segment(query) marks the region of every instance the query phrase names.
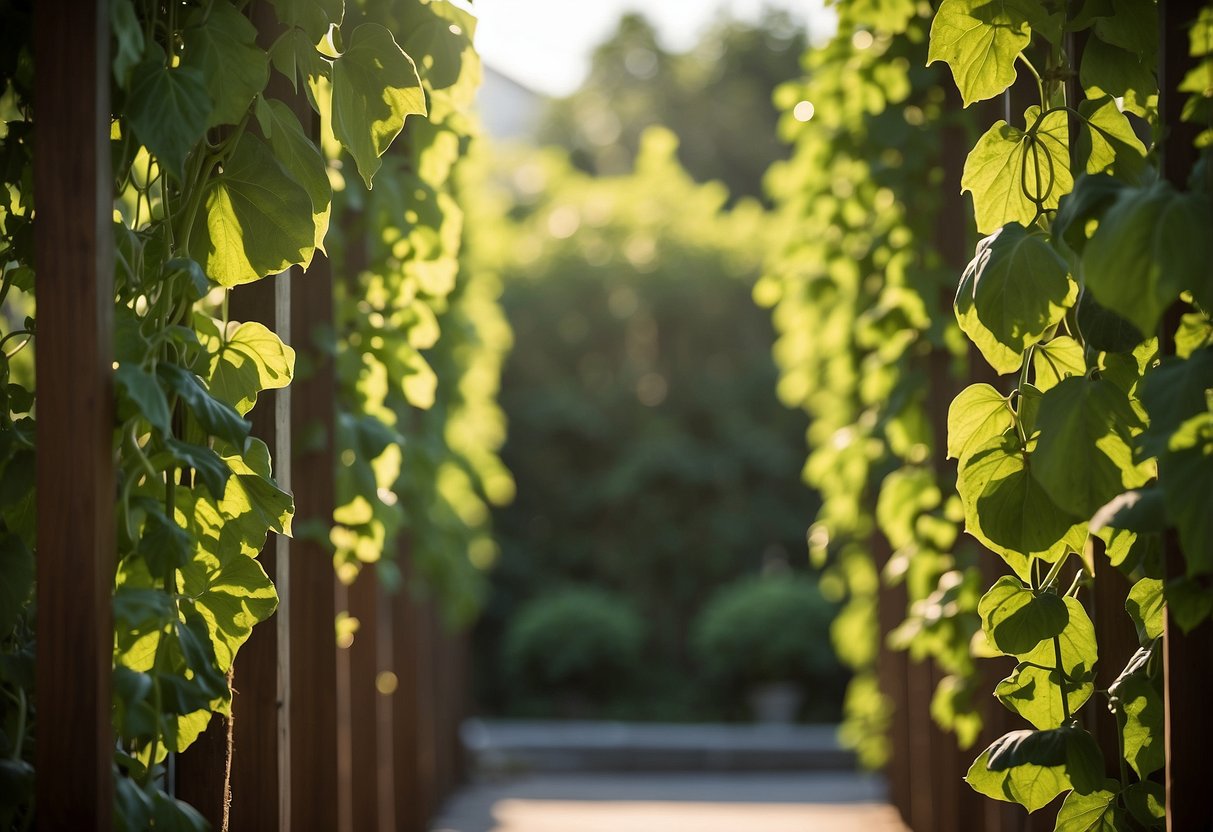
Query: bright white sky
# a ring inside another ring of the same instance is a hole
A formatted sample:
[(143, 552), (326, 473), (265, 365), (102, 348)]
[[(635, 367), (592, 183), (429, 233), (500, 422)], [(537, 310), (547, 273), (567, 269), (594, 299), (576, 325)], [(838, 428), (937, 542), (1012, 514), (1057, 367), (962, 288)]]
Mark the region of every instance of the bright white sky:
[(665, 48), (679, 52), (692, 46), (701, 32), (723, 11), (735, 18), (757, 20), (764, 5), (786, 9), (807, 23), (814, 41), (833, 32), (834, 17), (821, 0), (609, 0), (476, 0), (472, 8), (479, 20), (475, 45), (489, 66), (538, 91), (553, 95), (565, 95), (575, 90), (585, 76), (592, 49), (612, 32), (618, 19), (625, 11), (640, 10), (656, 26)]

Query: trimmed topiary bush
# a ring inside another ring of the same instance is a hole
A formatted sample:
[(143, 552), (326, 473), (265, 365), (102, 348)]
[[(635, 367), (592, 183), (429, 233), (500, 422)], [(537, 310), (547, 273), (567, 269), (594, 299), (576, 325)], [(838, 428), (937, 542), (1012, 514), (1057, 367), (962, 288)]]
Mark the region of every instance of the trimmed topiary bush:
[(502, 658), (505, 673), (511, 680), (515, 689), (540, 698), (554, 698), (567, 709), (577, 710), (585, 703), (600, 703), (627, 685), (638, 669), (646, 634), (644, 621), (625, 599), (605, 591), (591, 588), (570, 588), (537, 598), (525, 604), (509, 624), (504, 639)]
[(845, 676), (834, 655), (829, 638), (829, 627), (836, 610), (823, 597), (814, 582), (806, 578), (785, 575), (742, 579), (719, 591), (696, 618), (692, 635), (693, 652), (706, 678), (733, 692), (771, 683), (788, 682), (800, 684), (808, 695), (810, 714), (822, 711), (815, 703), (834, 703)]

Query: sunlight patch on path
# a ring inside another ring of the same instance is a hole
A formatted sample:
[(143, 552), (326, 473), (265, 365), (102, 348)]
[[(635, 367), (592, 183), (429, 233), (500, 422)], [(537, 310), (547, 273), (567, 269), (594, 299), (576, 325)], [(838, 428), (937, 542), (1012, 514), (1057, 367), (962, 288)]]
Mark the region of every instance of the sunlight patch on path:
[(512, 799), (495, 804), (493, 812), (497, 825), (492, 832), (617, 832), (668, 832), (675, 830), (690, 832), (805, 832), (902, 832), (893, 810), (885, 806), (800, 804), (548, 801)]

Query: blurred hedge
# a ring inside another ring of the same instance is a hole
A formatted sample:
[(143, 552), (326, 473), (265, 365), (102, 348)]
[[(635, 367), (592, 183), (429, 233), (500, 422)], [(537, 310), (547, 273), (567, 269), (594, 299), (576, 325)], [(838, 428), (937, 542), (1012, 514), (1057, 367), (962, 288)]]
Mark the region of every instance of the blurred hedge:
[(778, 405), (770, 319), (750, 300), (751, 287), (774, 229), (758, 206), (744, 201), (726, 212), (723, 186), (694, 183), (675, 161), (676, 139), (666, 130), (649, 130), (631, 175), (593, 178), (574, 170), (563, 153), (552, 149), (506, 157), (485, 173), (483, 215), (469, 223), (473, 257), (502, 267), (503, 301), (516, 341), (505, 370), (501, 400), (510, 424), (503, 458), (517, 480), (517, 498), (493, 518), (502, 552), (492, 572), (492, 594), (477, 636), (478, 693), (482, 707), (491, 713), (516, 712), (520, 695), (496, 661), (505, 624), (523, 602), (567, 582), (597, 585), (627, 596), (652, 630), (639, 695), (607, 702), (603, 712), (622, 717), (703, 718), (735, 711), (737, 703), (703, 691), (689, 656), (687, 633), (691, 620), (718, 587), (775, 561), (806, 570), (804, 529), (816, 508), (816, 497), (799, 481), (806, 417)]

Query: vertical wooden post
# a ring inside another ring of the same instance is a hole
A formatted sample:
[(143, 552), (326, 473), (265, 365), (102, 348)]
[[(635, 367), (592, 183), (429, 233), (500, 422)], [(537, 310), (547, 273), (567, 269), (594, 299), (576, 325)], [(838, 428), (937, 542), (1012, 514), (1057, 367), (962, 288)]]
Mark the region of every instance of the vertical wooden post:
[[(289, 539), (271, 532), (260, 556), (261, 564), (278, 589), (279, 607), (273, 619), (255, 628), (234, 661), (233, 746), (231, 762), (231, 829), (287, 830), (291, 828), (291, 754), (288, 728), (291, 705), (289, 683), (290, 634), (292, 623), (292, 589)], [(290, 344), (290, 299), (292, 270), (232, 290), (229, 311), (233, 320), (262, 322)], [(254, 434), (270, 446), (279, 487), (291, 491), (290, 387), (280, 390), (261, 392), (257, 406), (250, 414)]]
[(426, 832), (431, 814), (435, 775), (434, 691), (430, 678), (433, 672), (428, 605), (410, 591), (414, 581), (407, 541), (400, 548), (399, 556), (406, 587), (392, 597), (393, 665), (399, 682), (393, 698), (393, 761), (396, 778), (395, 803), (396, 828), (402, 832)]
[(40, 830), (109, 830), (112, 823), (114, 741), (110, 725), (113, 634), (111, 598), (115, 566), (112, 363), (113, 333), (112, 175), (109, 144), (110, 88), (108, 1), (77, 0), (66, 3), (39, 3), (34, 8), (36, 123), (34, 152), (35, 250), (37, 313), (36, 367), (37, 389), (37, 664), (36, 810)]
[[(1213, 622), (1207, 620), (1185, 634), (1167, 611), (1164, 634), (1164, 670), (1167, 826), (1169, 832), (1213, 828), (1213, 805), (1209, 793), (1210, 779), (1207, 761), (1208, 748), (1213, 747), (1213, 713), (1209, 710), (1205, 684), (1213, 673)], [(1199, 0), (1159, 0), (1161, 70), (1159, 74), (1161, 120), (1166, 130), (1162, 148), (1163, 176), (1178, 188), (1183, 188), (1198, 158), (1194, 142), (1200, 126), (1180, 121), (1185, 96), (1176, 90), (1193, 62), (1188, 50), (1188, 29), (1199, 13)], [(1177, 535), (1170, 532), (1164, 539), (1165, 570), (1168, 578), (1181, 577), (1187, 572)], [(1164, 318), (1161, 345), (1163, 354), (1174, 354), (1173, 334), (1183, 308), (1178, 303)]]
[[(300, 537), (291, 544), (289, 648), (291, 816), (296, 819), (292, 828), (336, 829), (337, 825), (337, 682), (335, 577), (332, 556), (324, 542)], [(298, 446), (306, 436), (306, 447), (295, 448), (292, 464), (297, 471), (307, 471), (307, 478), (295, 492), (295, 523), (330, 527), (335, 505), (335, 370), (330, 345), (333, 329), (333, 281), (329, 260), (318, 252), (309, 270), (294, 284), (291, 308), (291, 326), (298, 358), (297, 366), (309, 368), (307, 374), (298, 374), (292, 385), (291, 430)], [(313, 113), (299, 100), (301, 119), (306, 126)]]
[(349, 746), (342, 749), (342, 757), (348, 760), (348, 781), (343, 784), (342, 803), (348, 802), (348, 810), (343, 806), (343, 827), (348, 822), (351, 832), (380, 829), (379, 768), (380, 761), (379, 698), (377, 683), (380, 667), (379, 627), (381, 615), (379, 607), (380, 595), (375, 565), (367, 564), (346, 593), (349, 614), (359, 621), (359, 628), (351, 645), (345, 651), (347, 668), (343, 686), (347, 693), (340, 716), (342, 741)]
[(396, 790), (397, 778), (393, 745), (395, 712), (393, 707), (395, 696), (401, 685), (401, 680), (394, 666), (395, 635), (393, 628), (392, 598), (377, 580), (377, 616), (378, 648), (377, 667), (391, 675), (396, 683), (390, 688), (379, 689), (376, 701), (377, 749), (377, 791), (379, 830), (383, 832), (392, 832), (398, 828), (396, 812)]
[[(880, 689), (887, 701), (890, 709), (887, 740), (889, 757), (884, 770), (889, 783), (890, 799), (907, 825), (911, 819), (911, 773), (913, 765), (910, 740), (910, 722), (914, 717), (909, 711), (909, 701), (906, 682), (909, 659), (904, 651), (895, 651), (888, 647), (884, 638), (904, 620), (906, 605), (905, 586), (893, 587), (888, 586), (882, 581), (876, 601), (878, 626), (877, 665), (876, 670)], [(882, 573), (890, 556), (887, 543), (881, 535), (872, 535), (872, 553), (878, 573)]]

